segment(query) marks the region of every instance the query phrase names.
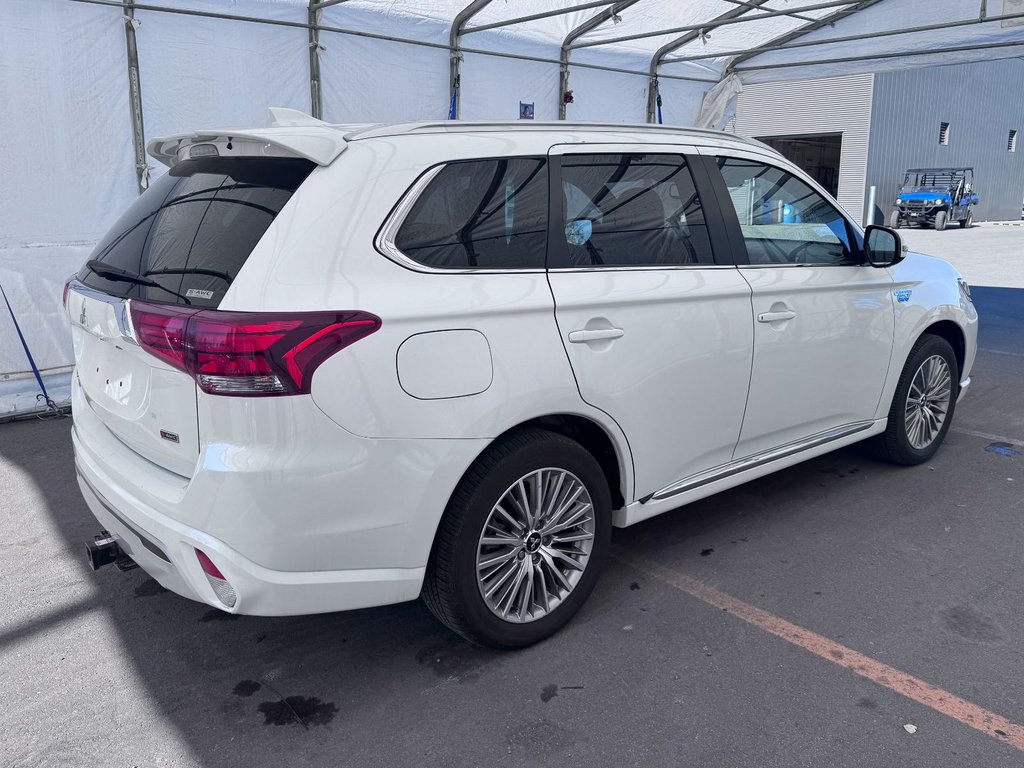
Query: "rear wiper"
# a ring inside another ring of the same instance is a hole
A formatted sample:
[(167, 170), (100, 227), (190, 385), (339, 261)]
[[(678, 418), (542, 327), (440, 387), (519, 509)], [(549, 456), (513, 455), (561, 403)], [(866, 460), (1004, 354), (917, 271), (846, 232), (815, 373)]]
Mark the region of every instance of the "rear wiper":
[(161, 268), (163, 269), (149, 270), (141, 274), (144, 277), (154, 275), (172, 275), (189, 274), (202, 275), (214, 277), (221, 279), (230, 284), (233, 280), (229, 273), (202, 268)]
[(91, 271), (101, 277), (114, 281), (127, 282), (132, 284), (164, 290), (182, 300), (186, 304), (191, 305), (190, 301), (183, 295), (161, 285), (157, 282), (131, 272), (104, 263), (95, 259), (86, 262), (86, 267)]

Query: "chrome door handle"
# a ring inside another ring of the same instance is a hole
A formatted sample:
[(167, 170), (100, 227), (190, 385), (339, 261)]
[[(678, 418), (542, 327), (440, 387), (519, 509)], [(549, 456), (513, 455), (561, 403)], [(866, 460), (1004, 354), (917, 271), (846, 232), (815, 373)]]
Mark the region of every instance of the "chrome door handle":
[(757, 316), (758, 322), (765, 323), (788, 320), (795, 318), (797, 314), (793, 311), (788, 310), (784, 311), (781, 311), (762, 313)]
[(572, 331), (568, 334), (568, 338), (571, 343), (586, 343), (595, 341), (610, 340), (624, 336), (624, 331), (619, 328), (607, 328), (605, 329), (581, 330)]

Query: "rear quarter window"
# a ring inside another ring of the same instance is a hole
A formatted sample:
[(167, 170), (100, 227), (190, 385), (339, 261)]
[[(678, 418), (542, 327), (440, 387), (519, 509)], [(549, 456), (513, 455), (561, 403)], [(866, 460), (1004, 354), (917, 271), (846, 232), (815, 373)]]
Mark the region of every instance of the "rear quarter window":
[(439, 269), (544, 269), (546, 253), (548, 190), (546, 158), (501, 158), (448, 163), (442, 168), (414, 202), (395, 235), (394, 245), (406, 257), (420, 264)]
[(316, 165), (304, 159), (278, 158), (235, 158), (194, 159), (179, 163), (150, 187), (118, 220), (89, 258), (156, 283), (158, 288), (102, 277), (84, 265), (78, 276), (80, 282), (109, 294), (152, 301), (208, 307), (218, 306), (224, 294), (271, 223)]

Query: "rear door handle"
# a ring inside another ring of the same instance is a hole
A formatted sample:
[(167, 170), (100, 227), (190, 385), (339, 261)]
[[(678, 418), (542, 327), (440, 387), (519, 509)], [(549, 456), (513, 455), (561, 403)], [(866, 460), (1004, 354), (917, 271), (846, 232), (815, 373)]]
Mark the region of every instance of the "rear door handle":
[(792, 319), (796, 317), (796, 312), (789, 310), (770, 312), (758, 314), (758, 322), (765, 323), (788, 320)]
[(624, 335), (624, 331), (619, 328), (606, 328), (604, 329), (582, 330), (571, 331), (568, 335), (568, 338), (571, 343), (586, 343), (596, 341), (609, 340), (619, 338)]

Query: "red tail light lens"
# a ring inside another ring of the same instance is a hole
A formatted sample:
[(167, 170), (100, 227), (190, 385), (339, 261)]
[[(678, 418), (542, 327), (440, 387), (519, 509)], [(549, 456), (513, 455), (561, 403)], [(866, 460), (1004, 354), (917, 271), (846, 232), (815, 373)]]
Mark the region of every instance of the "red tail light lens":
[(67, 309), (67, 304), (70, 287), (72, 280), (75, 278), (73, 277), (67, 280), (64, 284), (63, 289), (62, 303), (64, 308)]
[(174, 306), (149, 304), (132, 300), (131, 311), (136, 337), (143, 348), (171, 365), (189, 373), (205, 393), (245, 396), (305, 394), (309, 392), (313, 373), (322, 362), (339, 350), (376, 331), (382, 323), (378, 317), (364, 312), (255, 313), (192, 309)]

